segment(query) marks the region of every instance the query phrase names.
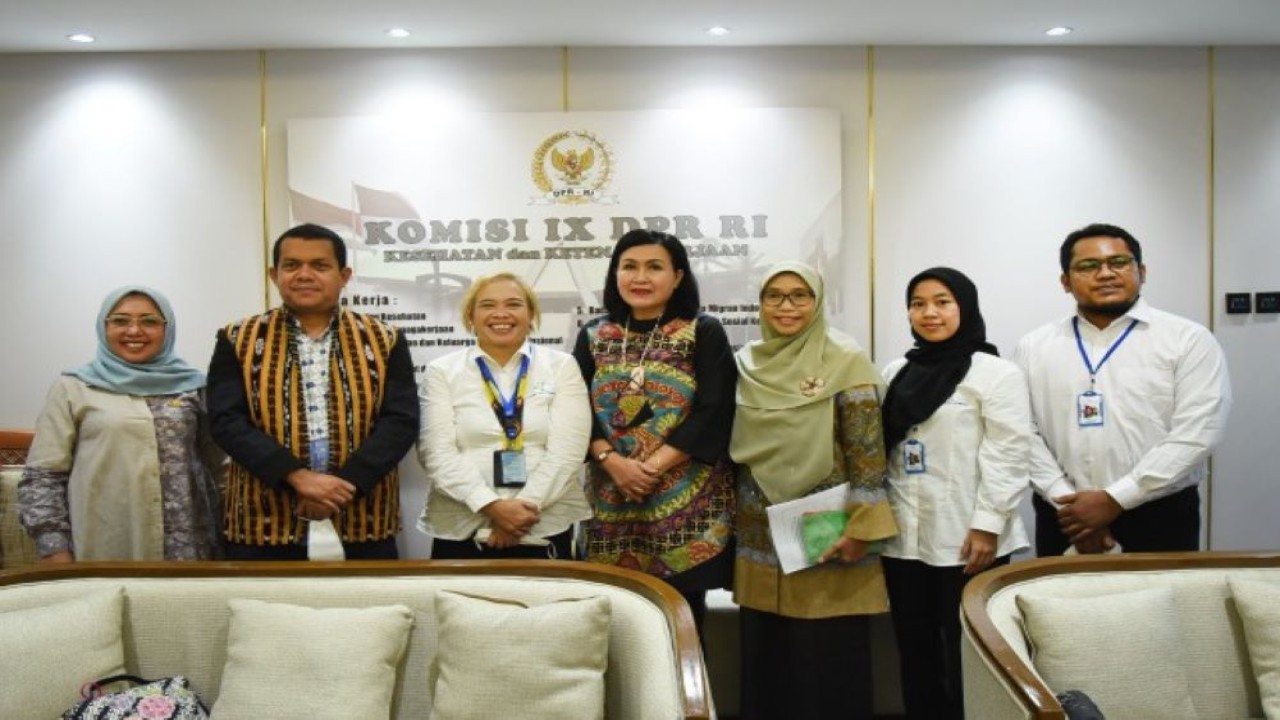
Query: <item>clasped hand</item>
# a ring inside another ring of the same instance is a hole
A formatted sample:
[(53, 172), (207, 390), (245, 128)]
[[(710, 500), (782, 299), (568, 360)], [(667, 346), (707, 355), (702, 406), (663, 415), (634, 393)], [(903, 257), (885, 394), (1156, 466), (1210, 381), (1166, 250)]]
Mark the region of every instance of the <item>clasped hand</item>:
[(490, 520), (491, 528), (487, 543), (490, 547), (503, 548), (515, 546), (540, 519), (540, 511), (536, 504), (526, 499), (518, 498), (506, 498), (493, 501), (480, 510)]
[(609, 456), (605, 463), (604, 468), (619, 491), (627, 501), (636, 502), (648, 497), (658, 486), (660, 472), (657, 467), (632, 458), (619, 456), (615, 453)]
[(330, 518), (354, 498), (356, 487), (338, 476), (315, 472), (307, 469), (297, 469), (286, 475), (286, 481), (294, 490), (298, 498), (297, 509), (298, 515), (309, 520), (322, 520)]
[(1075, 545), (1092, 535), (1106, 530), (1124, 510), (1110, 494), (1102, 490), (1087, 490), (1061, 496), (1053, 499), (1061, 506), (1057, 513), (1061, 532)]

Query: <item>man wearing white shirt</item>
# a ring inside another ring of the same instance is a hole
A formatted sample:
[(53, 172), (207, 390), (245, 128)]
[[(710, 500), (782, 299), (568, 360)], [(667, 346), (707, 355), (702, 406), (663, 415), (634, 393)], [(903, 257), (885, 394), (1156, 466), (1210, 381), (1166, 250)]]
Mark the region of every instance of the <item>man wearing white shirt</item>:
[(1146, 274), (1139, 242), (1128, 232), (1114, 225), (1093, 224), (1069, 234), (1060, 249), (1062, 287), (1076, 299), (1077, 313), (1031, 332), (1019, 342), (1013, 360), (1026, 372), (1039, 439), (1032, 446), (1032, 480), (1035, 490), (1037, 555), (1060, 554), (1073, 545), (1081, 553), (1103, 552), (1118, 543), (1127, 552), (1198, 550), (1200, 532), (1199, 484), (1207, 475), (1207, 458), (1222, 436), (1232, 399), (1224, 354), (1209, 330), (1192, 321), (1152, 308), (1139, 296)]

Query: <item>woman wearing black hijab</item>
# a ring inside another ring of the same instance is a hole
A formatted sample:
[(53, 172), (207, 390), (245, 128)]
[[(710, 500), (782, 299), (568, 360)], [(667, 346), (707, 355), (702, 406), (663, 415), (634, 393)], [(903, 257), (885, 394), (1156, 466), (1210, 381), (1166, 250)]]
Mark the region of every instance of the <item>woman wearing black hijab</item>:
[(900, 532), (886, 543), (882, 559), (900, 655), (904, 702), (908, 718), (934, 720), (963, 717), (960, 659), (959, 603), (963, 586), (973, 575), (993, 565), (1007, 563), (1010, 554), (1028, 545), (1016, 508), (1028, 484), (1032, 430), (1027, 386), (1018, 367), (998, 357), (996, 348), (987, 341), (975, 286), (964, 274), (942, 266), (918, 273), (907, 288), (908, 312), (915, 344), (905, 357), (889, 365), (883, 373), (889, 387), (881, 410), (889, 465), (889, 497)]

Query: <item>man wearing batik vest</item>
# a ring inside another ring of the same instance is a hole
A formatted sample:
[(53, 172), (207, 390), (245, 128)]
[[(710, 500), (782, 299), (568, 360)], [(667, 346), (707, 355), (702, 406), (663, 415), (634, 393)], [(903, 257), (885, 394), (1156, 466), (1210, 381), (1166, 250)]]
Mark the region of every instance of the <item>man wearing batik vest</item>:
[(270, 275), (284, 306), (231, 324), (219, 332), (208, 376), (208, 405), (213, 436), (231, 459), (224, 498), (224, 528), (228, 559), (362, 559), (398, 557), (394, 536), (400, 530), (398, 463), (412, 447), (418, 430), (419, 408), (409, 348), (398, 330), (374, 318), (339, 308), (339, 296), (351, 275), (342, 238), (324, 227), (307, 224), (287, 230), (274, 244)]

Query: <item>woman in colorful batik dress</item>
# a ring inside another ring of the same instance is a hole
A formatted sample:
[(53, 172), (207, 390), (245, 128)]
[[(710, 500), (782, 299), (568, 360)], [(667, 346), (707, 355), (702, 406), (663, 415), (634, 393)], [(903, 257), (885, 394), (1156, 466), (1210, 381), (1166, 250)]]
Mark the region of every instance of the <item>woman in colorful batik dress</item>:
[(705, 612), (705, 590), (729, 587), (732, 578), (733, 474), (727, 450), (733, 418), (736, 371), (728, 338), (717, 320), (699, 312), (700, 297), (684, 246), (670, 234), (637, 229), (624, 235), (616, 244), (606, 278), (603, 302), (608, 313), (585, 324), (573, 350), (590, 390), (594, 419), (588, 466), (588, 494), (595, 516), (584, 524), (584, 555), (590, 561), (633, 568), (666, 580), (688, 599), (700, 628)]

